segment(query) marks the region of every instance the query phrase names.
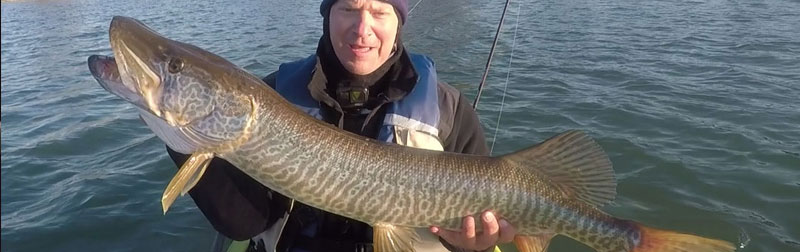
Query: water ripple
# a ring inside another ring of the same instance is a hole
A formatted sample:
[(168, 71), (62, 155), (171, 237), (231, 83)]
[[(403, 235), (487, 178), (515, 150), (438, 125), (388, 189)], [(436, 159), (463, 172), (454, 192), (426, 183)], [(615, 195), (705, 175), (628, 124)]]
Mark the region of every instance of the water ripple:
[[(513, 0), (498, 46), (478, 113), (488, 135), (499, 129), (497, 155), (521, 149), (568, 129), (582, 129), (595, 138), (611, 157), (619, 181), (617, 198), (605, 211), (662, 228), (671, 228), (734, 241), (742, 228), (752, 236), (748, 251), (792, 251), (800, 249), (800, 224), (793, 211), (800, 202), (800, 125), (800, 89), (796, 88), (800, 73), (797, 1), (566, 1), (523, 2), (518, 27), (514, 27), (517, 8)], [(308, 56), (319, 41), (321, 20), (316, 1), (236, 1), (229, 3), (170, 1), (148, 9), (155, 1), (84, 1), (38, 1), (2, 4), (2, 120), (2, 219), (3, 249), (10, 251), (83, 251), (87, 250), (160, 251), (207, 250), (213, 230), (189, 198), (180, 198), (167, 216), (162, 216), (158, 198), (176, 168), (165, 154), (163, 144), (138, 121), (134, 108), (98, 87), (86, 68), (86, 58), (93, 54), (111, 54), (106, 29), (113, 15), (135, 16), (166, 36), (209, 49), (261, 77), (275, 70), (280, 63)], [(475, 94), (503, 5), (492, 1), (423, 1), (411, 15), (402, 36), (410, 51), (424, 53), (435, 59), (439, 77), (463, 91), (470, 101)], [(507, 71), (511, 72), (501, 124), (495, 125)], [(560, 239), (551, 248), (556, 251), (587, 251), (584, 247)], [(519, 28), (512, 62), (509, 66), (514, 28)]]

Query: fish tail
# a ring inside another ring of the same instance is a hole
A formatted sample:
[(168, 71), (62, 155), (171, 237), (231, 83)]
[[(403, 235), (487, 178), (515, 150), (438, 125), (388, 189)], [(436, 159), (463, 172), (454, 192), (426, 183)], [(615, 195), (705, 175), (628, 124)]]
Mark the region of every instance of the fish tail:
[(722, 252), (734, 251), (735, 247), (730, 242), (702, 237), (694, 235), (647, 227), (638, 223), (633, 223), (640, 231), (639, 240), (634, 242), (634, 246), (631, 252), (680, 252), (687, 251)]

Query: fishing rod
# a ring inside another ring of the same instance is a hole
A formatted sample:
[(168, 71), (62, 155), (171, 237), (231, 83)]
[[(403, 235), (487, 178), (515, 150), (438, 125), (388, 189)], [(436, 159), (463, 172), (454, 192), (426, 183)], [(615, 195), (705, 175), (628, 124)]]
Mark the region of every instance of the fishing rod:
[(473, 109), (477, 110), (477, 106), (479, 102), (488, 74), (493, 56), (499, 37), (499, 36), (509, 4), (510, 4), (510, 0), (506, 0), (506, 1), (501, 17), (494, 39), (485, 68), (482, 79), (479, 85), (477, 93), (473, 105)]

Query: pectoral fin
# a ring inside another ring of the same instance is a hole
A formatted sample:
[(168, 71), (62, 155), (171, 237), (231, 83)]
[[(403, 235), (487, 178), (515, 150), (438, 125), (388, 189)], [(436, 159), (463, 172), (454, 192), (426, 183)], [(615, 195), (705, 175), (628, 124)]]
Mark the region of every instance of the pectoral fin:
[(170, 182), (164, 192), (161, 199), (162, 205), (162, 209), (165, 214), (171, 205), (179, 195), (183, 196), (187, 192), (193, 187), (195, 186), (202, 176), (213, 157), (213, 153), (203, 152), (192, 154), (188, 160), (183, 164), (177, 173)]
[(549, 244), (552, 239), (555, 235), (554, 233), (545, 233), (531, 236), (515, 236), (513, 241), (517, 248), (521, 252), (542, 252), (546, 251)]
[(400, 227), (385, 223), (378, 223), (373, 226), (373, 244), (375, 252), (385, 252), (406, 251), (410, 252), (415, 251), (414, 246), (419, 240), (419, 237), (413, 228)]

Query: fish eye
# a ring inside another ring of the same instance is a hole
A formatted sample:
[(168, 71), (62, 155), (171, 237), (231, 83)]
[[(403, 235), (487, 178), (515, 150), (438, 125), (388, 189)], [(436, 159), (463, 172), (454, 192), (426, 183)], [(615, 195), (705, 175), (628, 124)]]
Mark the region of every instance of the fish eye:
[(174, 74), (179, 72), (183, 69), (184, 65), (183, 61), (179, 58), (171, 58), (168, 64), (168, 70), (169, 72)]

